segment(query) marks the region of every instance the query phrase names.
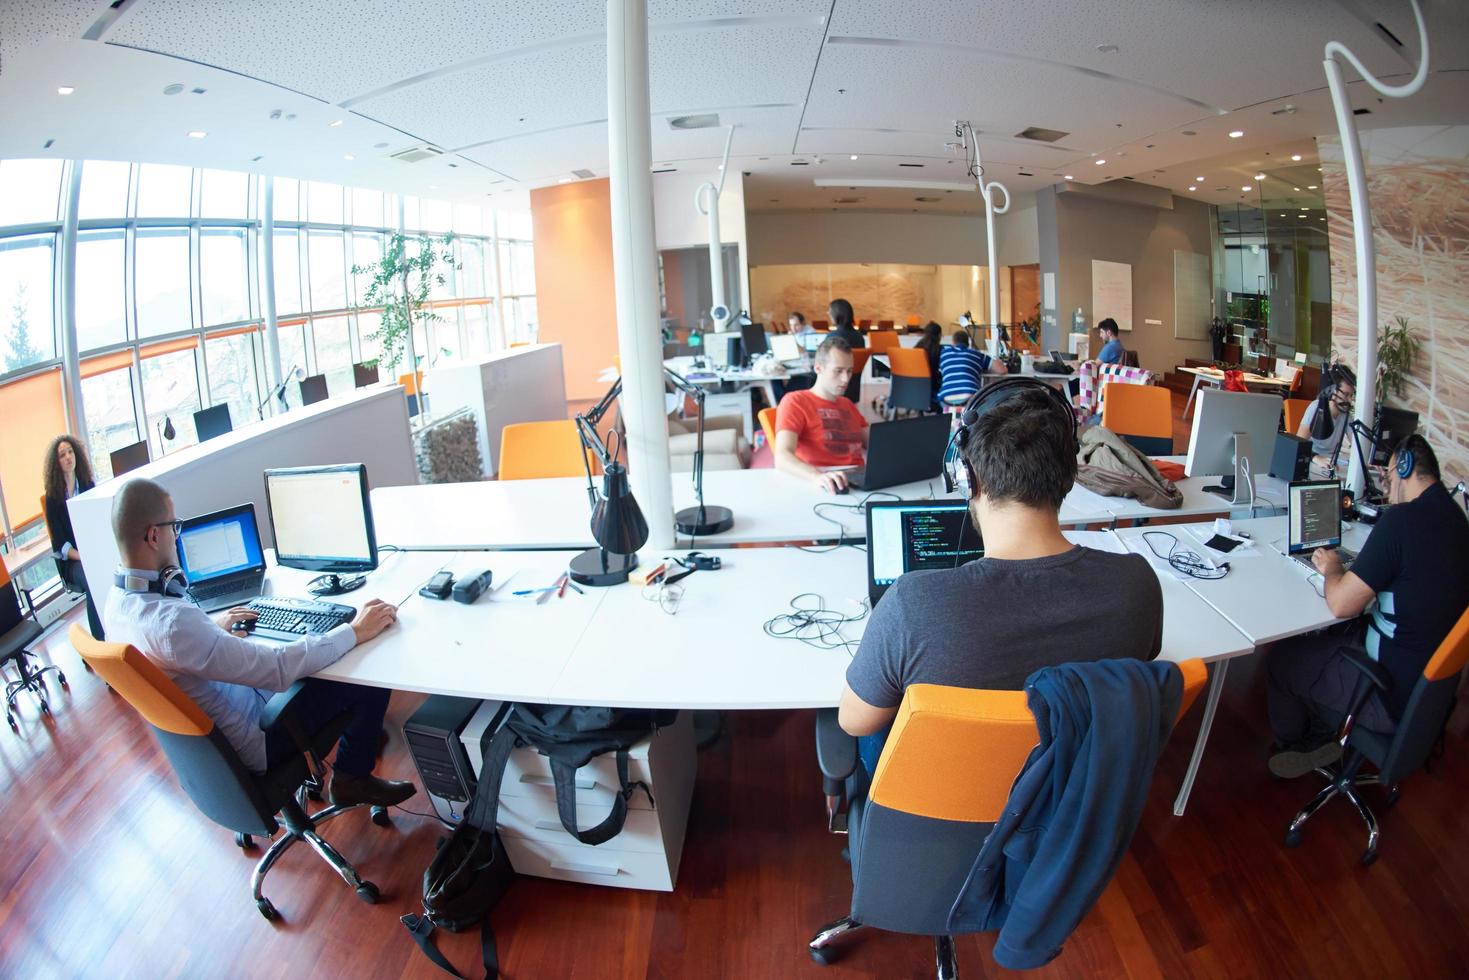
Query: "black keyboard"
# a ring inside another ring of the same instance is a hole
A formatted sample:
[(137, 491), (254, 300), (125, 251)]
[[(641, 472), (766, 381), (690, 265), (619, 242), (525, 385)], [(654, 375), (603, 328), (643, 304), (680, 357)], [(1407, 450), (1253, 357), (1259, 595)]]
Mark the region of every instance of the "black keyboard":
[(258, 637), (293, 641), (308, 635), (323, 634), (342, 624), (350, 623), (357, 613), (353, 606), (313, 600), (274, 596), (255, 599), (246, 607), (259, 615), (250, 634)]

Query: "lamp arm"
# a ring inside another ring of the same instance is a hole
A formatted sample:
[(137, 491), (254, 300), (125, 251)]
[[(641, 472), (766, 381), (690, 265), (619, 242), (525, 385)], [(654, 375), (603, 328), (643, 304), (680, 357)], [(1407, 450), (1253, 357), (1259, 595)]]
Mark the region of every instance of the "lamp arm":
[(705, 407), (706, 389), (689, 381), (671, 369), (665, 366), (664, 370), (665, 376), (675, 389), (687, 396), (694, 398), (698, 409), (698, 421), (696, 431), (696, 451), (692, 471), (697, 502), (702, 517), (704, 505), (702, 479), (704, 455)]
[[(620, 376), (599, 402), (589, 411), (575, 416), (575, 423), (581, 444), (584, 449), (593, 453), (606, 471), (613, 460), (607, 445), (598, 432), (597, 425), (620, 395), (622, 382)], [(596, 489), (585, 450), (582, 455), (587, 481), (589, 504), (595, 508), (596, 502)]]

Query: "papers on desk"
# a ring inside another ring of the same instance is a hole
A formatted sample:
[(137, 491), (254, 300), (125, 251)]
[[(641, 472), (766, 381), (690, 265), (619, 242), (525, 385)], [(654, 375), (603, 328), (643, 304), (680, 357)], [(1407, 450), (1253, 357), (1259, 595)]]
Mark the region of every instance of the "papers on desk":
[[(1157, 574), (1169, 576), (1181, 582), (1186, 582), (1194, 577), (1172, 565), (1168, 559), (1169, 554), (1181, 552), (1191, 552), (1198, 555), (1204, 565), (1210, 568), (1217, 568), (1216, 553), (1186, 535), (1178, 535), (1176, 526), (1166, 530), (1158, 529), (1151, 543), (1141, 534), (1135, 537), (1120, 538), (1127, 550), (1143, 556), (1152, 566)], [(1178, 540), (1176, 546), (1172, 546), (1167, 538), (1158, 536), (1163, 534), (1172, 535)]]

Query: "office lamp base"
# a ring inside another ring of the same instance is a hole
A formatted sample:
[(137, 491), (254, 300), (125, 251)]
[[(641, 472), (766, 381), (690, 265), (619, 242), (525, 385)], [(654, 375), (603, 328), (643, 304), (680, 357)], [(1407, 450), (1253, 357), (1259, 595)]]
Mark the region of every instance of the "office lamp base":
[(579, 584), (597, 587), (617, 585), (626, 582), (630, 573), (638, 565), (637, 554), (624, 555), (608, 552), (599, 548), (591, 548), (573, 557), (568, 567), (570, 579)]
[(733, 524), (733, 514), (729, 508), (719, 506), (707, 505), (686, 508), (677, 512), (675, 516), (676, 529), (678, 533), (692, 535), (699, 537), (720, 533), (731, 528)]

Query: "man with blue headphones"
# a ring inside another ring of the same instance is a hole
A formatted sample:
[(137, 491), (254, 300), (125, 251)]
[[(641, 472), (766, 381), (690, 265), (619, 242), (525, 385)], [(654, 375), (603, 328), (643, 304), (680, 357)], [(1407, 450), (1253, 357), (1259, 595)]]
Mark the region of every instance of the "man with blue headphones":
[(1423, 435), (1412, 434), (1395, 447), (1387, 473), (1388, 508), (1384, 510), (1349, 571), (1334, 549), (1317, 549), (1311, 560), (1323, 580), (1323, 595), (1332, 614), (1349, 622), (1322, 632), (1284, 641), (1271, 650), (1268, 660), (1268, 708), (1275, 744), (1268, 764), (1272, 774), (1293, 779), (1339, 759), (1338, 729), (1360, 673), (1335, 653), (1339, 646), (1358, 643), (1387, 669), (1394, 683), (1384, 699), (1374, 693), (1356, 722), (1371, 731), (1391, 732), (1422, 670), (1469, 603), (1469, 522), (1442, 482), (1438, 460)]
[(353, 715), (339, 742), (328, 792), (333, 804), (394, 806), (416, 793), (413, 783), (384, 780), (372, 775), (390, 691), (310, 678), (312, 674), (337, 661), (357, 644), (375, 637), (395, 621), (396, 607), (378, 600), (367, 601), (355, 619), (326, 633), (282, 645), (248, 638), (248, 625), (256, 615), (240, 607), (210, 618), (186, 596), (187, 583), (177, 561), (179, 524), (171, 497), (160, 484), (143, 478), (128, 481), (115, 495), (112, 524), (122, 562), (103, 614), (110, 642), (131, 644), (165, 672), (216, 724), (249, 769), (258, 772), (298, 750), (283, 731), (278, 742), (260, 729), (259, 720), (272, 691), (280, 693), (302, 678), (309, 678), (296, 706), (307, 730), (316, 731), (348, 709)]

